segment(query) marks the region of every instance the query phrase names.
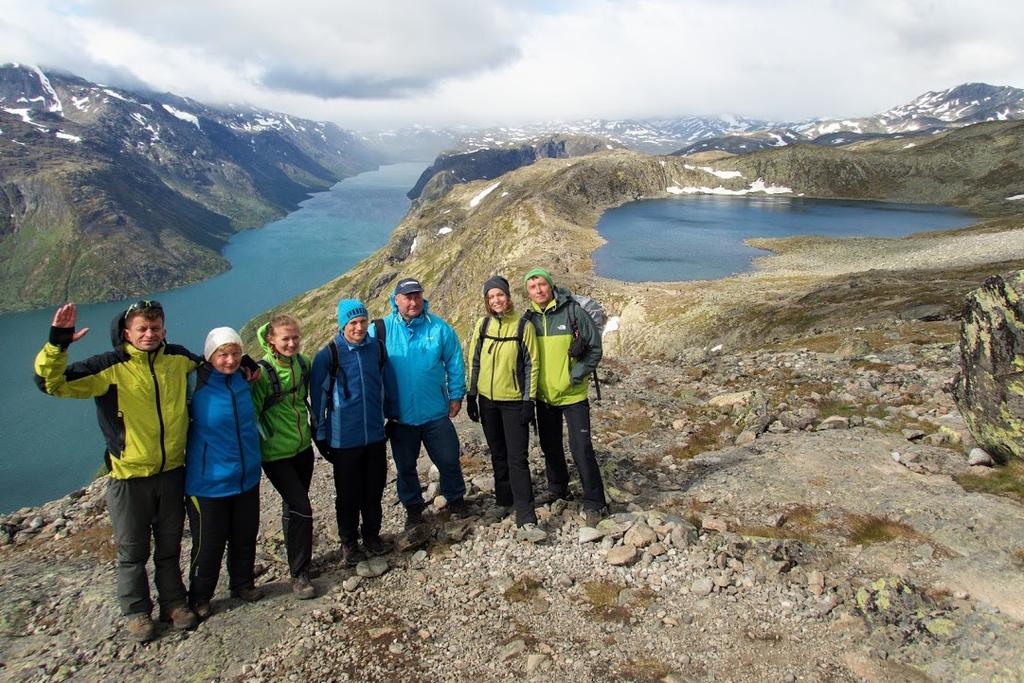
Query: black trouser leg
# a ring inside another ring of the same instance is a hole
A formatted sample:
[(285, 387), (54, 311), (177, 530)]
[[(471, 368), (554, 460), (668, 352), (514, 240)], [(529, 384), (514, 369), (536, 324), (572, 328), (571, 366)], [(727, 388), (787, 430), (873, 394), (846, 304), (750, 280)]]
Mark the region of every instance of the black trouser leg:
[(311, 561), (313, 537), (313, 514), (308, 494), (313, 471), (314, 459), (312, 446), (296, 455), (285, 459), (263, 463), (263, 470), (269, 480), (282, 497), (282, 523), (291, 577), (297, 577), (308, 573)]
[(362, 494), (362, 457), (359, 448), (339, 449), (332, 449), (330, 453), (334, 472), (334, 482), (336, 494), (335, 507), (339, 537), (342, 545), (351, 546), (358, 543), (358, 527), (360, 503)]
[(215, 592), (231, 522), (230, 498), (212, 498), (191, 496), (186, 499), (187, 510), (192, 538), (190, 573), (189, 599), (193, 605), (210, 600)]
[(568, 493), (569, 476), (562, 438), (563, 421), (561, 408), (541, 401), (536, 401), (536, 412), (540, 445), (545, 461), (545, 468), (548, 490), (557, 495), (562, 496)]
[(514, 504), (517, 524), (537, 523), (528, 460), (529, 436), (529, 424), (522, 424), (522, 403), (517, 401), (494, 402), (481, 395), (480, 400), (481, 420), (490, 450), (495, 474), (496, 502), (500, 505)]
[(495, 499), (497, 504), (501, 506), (511, 506), (513, 502), (512, 488), (509, 479), (508, 453), (506, 443), (503, 414), (498, 404), (481, 395), (478, 400), (480, 416), (480, 421), (488, 447), (492, 464), (495, 486)]
[(230, 526), (227, 545), (227, 565), (230, 589), (234, 590), (254, 586), (254, 570), (257, 536), (259, 528), (260, 488), (258, 484), (251, 489), (240, 494), (229, 497), (230, 505)]
[(382, 499), (387, 477), (386, 443), (382, 441), (364, 446), (362, 455), (363, 465), (363, 483), (359, 506), (362, 517), (361, 534), (363, 540), (378, 538), (380, 534), (383, 516), (382, 505)]
[(581, 478), (583, 490), (583, 508), (589, 510), (602, 510), (606, 505), (606, 501), (602, 478), (592, 443), (589, 400), (561, 407), (567, 425), (570, 450)]

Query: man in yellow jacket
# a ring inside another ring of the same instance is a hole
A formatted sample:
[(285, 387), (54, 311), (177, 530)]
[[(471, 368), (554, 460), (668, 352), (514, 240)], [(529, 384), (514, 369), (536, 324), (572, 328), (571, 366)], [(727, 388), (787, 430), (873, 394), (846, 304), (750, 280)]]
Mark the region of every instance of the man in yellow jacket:
[(189, 421), (186, 404), (187, 376), (203, 360), (180, 346), (165, 343), (164, 312), (158, 301), (139, 301), (112, 321), (111, 333), (114, 350), (67, 365), (68, 347), (88, 332), (88, 327), (75, 331), (77, 313), (74, 304), (62, 305), (54, 315), (49, 340), (35, 358), (36, 381), (41, 390), (53, 396), (95, 399), (99, 424), (106, 440), (106, 462), (109, 473), (107, 500), (118, 558), (118, 598), (130, 635), (138, 641), (150, 641), (156, 634), (146, 569), (152, 536), (155, 579), (160, 607), (160, 618), (183, 630), (197, 627), (196, 615), (188, 608), (179, 563), (184, 516), (184, 478), (185, 444)]
[(602, 357), (601, 335), (590, 317), (566, 290), (555, 287), (550, 274), (542, 268), (533, 268), (524, 278), (531, 307), (524, 315), (534, 324), (539, 351), (539, 372), (536, 410), (540, 445), (545, 458), (548, 493), (537, 498), (537, 503), (543, 504), (558, 498), (570, 499), (569, 478), (562, 439), (563, 419), (567, 426), (570, 450), (582, 481), (584, 514), (588, 525), (594, 526), (606, 512), (606, 501), (603, 483), (592, 442), (588, 390), (589, 377)]

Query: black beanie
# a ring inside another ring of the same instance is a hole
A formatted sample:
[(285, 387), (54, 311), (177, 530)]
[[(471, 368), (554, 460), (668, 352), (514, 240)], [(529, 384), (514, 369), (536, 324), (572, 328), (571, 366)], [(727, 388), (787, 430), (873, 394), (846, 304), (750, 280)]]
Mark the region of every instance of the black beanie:
[(492, 289), (497, 288), (501, 290), (510, 298), (510, 289), (508, 281), (503, 277), (499, 275), (495, 275), (488, 279), (483, 286), (483, 294), (486, 299), (488, 292)]

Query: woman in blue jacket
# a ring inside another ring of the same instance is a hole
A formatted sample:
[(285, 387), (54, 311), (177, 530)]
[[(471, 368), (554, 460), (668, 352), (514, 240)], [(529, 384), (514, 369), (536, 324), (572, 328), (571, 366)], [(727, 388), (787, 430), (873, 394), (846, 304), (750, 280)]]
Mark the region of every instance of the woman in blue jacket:
[(364, 550), (374, 554), (384, 554), (390, 550), (380, 537), (382, 518), (382, 499), (387, 473), (383, 406), (384, 396), (382, 369), (386, 358), (383, 343), (367, 336), (369, 320), (365, 306), (357, 300), (345, 299), (338, 303), (339, 334), (314, 357), (311, 374), (310, 392), (314, 438), (320, 453), (333, 465), (336, 494), (335, 504), (343, 563), (352, 566), (367, 557), (358, 543), (361, 534)]
[(186, 455), (185, 484), (186, 504), (192, 539), (189, 599), (198, 617), (205, 618), (211, 614), (211, 601), (217, 584), (225, 546), (228, 552), (227, 564), (232, 596), (251, 602), (263, 597), (262, 591), (254, 586), (254, 569), (260, 505), (261, 450), (256, 418), (248, 382), (238, 372), (242, 356), (241, 339), (236, 331), (226, 326), (210, 330), (204, 346), (205, 363), (196, 370), (196, 380), (189, 404), (190, 423)]

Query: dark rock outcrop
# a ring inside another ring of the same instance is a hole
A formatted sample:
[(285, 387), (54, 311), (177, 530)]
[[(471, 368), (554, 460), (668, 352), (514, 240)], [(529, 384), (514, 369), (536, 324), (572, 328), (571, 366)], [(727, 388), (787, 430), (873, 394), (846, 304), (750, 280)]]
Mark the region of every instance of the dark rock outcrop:
[(952, 390), (958, 407), (978, 445), (997, 458), (1004, 461), (1010, 457), (1024, 458), (1024, 270), (1005, 278), (997, 275), (987, 279), (981, 287), (969, 296), (965, 306), (960, 334), (960, 369)]

